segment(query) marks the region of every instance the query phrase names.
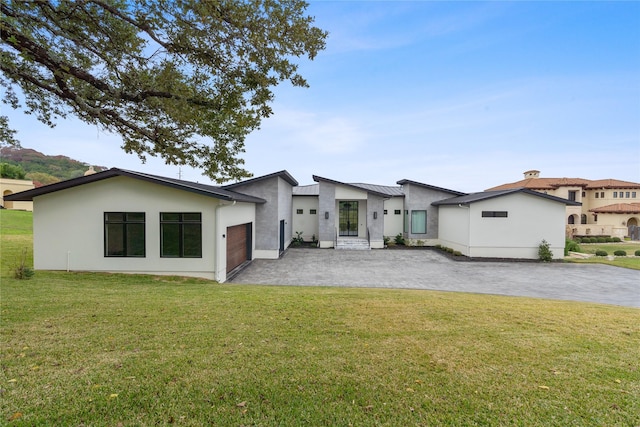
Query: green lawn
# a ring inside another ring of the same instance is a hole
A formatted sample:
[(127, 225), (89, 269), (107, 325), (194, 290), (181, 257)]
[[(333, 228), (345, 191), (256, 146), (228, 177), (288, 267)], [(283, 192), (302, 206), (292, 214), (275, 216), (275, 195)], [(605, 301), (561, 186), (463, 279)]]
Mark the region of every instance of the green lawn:
[[(426, 291), (225, 285), (194, 279), (112, 274), (39, 272), (30, 280), (14, 280), (3, 267), (1, 279), (1, 343), (2, 359), (0, 424), (34, 426), (66, 425), (107, 426), (171, 425), (190, 426), (318, 426), (551, 425), (640, 426), (640, 312), (635, 309), (592, 304)], [(5, 266), (5, 254), (29, 244), (29, 234), (12, 234), (7, 214), (2, 211), (2, 262)]]
[(623, 250), (627, 252), (628, 257), (616, 257), (613, 259), (609, 259), (606, 257), (596, 257), (596, 256), (586, 259), (565, 258), (567, 261), (579, 263), (594, 263), (605, 264), (620, 267), (640, 270), (640, 257), (634, 257), (635, 251), (640, 249), (640, 242), (623, 242), (619, 243), (611, 243), (579, 244), (581, 253), (590, 254), (595, 254), (597, 250), (605, 250), (609, 255), (613, 256), (616, 250)]

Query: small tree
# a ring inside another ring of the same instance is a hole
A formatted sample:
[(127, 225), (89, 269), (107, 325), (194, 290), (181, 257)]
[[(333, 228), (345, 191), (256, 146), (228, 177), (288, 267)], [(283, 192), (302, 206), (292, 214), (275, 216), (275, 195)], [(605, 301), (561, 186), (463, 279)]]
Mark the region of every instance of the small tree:
[(538, 248), (538, 256), (540, 261), (546, 262), (550, 262), (553, 258), (553, 253), (550, 249), (550, 245), (547, 241), (543, 239)]

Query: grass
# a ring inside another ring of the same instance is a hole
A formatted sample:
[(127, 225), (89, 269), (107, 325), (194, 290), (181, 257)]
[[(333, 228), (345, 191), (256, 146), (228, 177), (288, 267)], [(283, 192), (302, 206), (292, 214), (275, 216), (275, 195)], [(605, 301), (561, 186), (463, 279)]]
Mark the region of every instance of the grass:
[[(615, 250), (622, 250), (626, 251), (628, 256), (633, 256), (636, 250), (640, 249), (640, 243), (626, 242), (619, 243), (611, 243), (579, 244), (580, 248), (580, 252), (588, 254), (595, 254), (597, 250), (605, 250), (609, 255), (613, 255)], [(609, 259), (606, 257), (594, 257), (596, 256), (586, 259), (564, 258), (568, 261), (578, 263), (590, 263), (605, 264), (620, 267), (640, 270), (640, 257), (616, 257), (613, 259)]]
[[(1, 289), (1, 424), (37, 426), (54, 425), (128, 426), (149, 425), (214, 426), (385, 425), (391, 426), (472, 425), (588, 425), (635, 426), (640, 424), (639, 310), (604, 305), (425, 291), (224, 285), (197, 279), (116, 274), (39, 272), (30, 280), (14, 280), (3, 271)], [(12, 240), (2, 212), (2, 255), (27, 242)]]

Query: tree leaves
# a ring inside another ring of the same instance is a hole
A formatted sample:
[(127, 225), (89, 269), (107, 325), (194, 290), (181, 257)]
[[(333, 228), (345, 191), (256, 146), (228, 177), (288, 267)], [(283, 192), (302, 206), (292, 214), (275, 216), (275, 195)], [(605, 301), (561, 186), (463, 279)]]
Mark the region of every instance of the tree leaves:
[[(20, 108), (12, 87), (18, 86), (25, 95), (25, 112), (35, 115), (42, 122), (53, 126), (56, 119), (71, 112), (85, 122), (122, 135), (124, 151), (137, 154), (142, 160), (147, 155), (161, 156), (168, 163), (203, 168), (205, 173), (219, 182), (250, 176), (243, 168), (244, 140), (247, 134), (259, 127), (261, 120), (271, 114), (272, 88), (286, 79), (295, 86), (307, 87), (307, 82), (297, 72), (297, 65), (291, 60), (305, 55), (312, 60), (325, 45), (326, 32), (312, 26), (313, 18), (304, 15), (307, 4), (301, 0), (273, 1), (269, 0), (205, 2), (195, 0), (180, 2), (141, 1), (137, 2), (88, 0), (77, 1), (64, 0), (33, 2), (1, 2), (3, 48), (1, 67), (4, 77), (0, 82), (8, 90), (4, 102)], [(0, 126), (1, 136), (13, 136)], [(15, 143), (15, 139), (5, 138), (8, 143)]]

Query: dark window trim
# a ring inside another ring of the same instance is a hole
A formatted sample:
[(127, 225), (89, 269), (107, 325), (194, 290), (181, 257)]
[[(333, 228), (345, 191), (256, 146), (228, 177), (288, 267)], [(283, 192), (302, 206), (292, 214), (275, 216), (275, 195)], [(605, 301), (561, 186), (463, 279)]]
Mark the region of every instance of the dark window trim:
[[(130, 258), (142, 258), (146, 257), (146, 212), (131, 212), (111, 211), (103, 213), (103, 239), (104, 257), (115, 258), (121, 258), (125, 257)], [(123, 226), (123, 235), (122, 237), (124, 245), (124, 254), (108, 254), (108, 240), (107, 225), (109, 224), (142, 224), (143, 226), (142, 238), (143, 244), (143, 253), (140, 255), (130, 255), (126, 253), (127, 247), (127, 238), (128, 228)], [(111, 214), (123, 214), (123, 220), (115, 220), (111, 221), (107, 218)], [(142, 220), (128, 220), (127, 217), (128, 214), (142, 215)]]
[(296, 209), (296, 214), (303, 214), (304, 210), (303, 212), (303, 209)]
[(508, 211), (482, 211), (482, 217), (485, 218), (507, 218), (508, 216)]
[(310, 213), (311, 215), (315, 215), (317, 214), (317, 210), (315, 209), (310, 209)]
[(399, 209), (395, 209), (394, 212), (395, 215), (401, 215), (401, 210)]
[[(202, 212), (160, 212), (160, 258), (202, 258)], [(164, 224), (178, 224), (178, 242), (179, 250), (178, 248), (179, 255), (163, 255), (163, 233), (162, 229)], [(184, 229), (185, 225), (194, 225), (196, 224), (200, 226), (199, 255), (184, 255)], [(163, 214), (179, 215), (179, 220), (163, 220)], [(193, 220), (185, 219), (185, 215), (199, 215), (199, 220)]]

